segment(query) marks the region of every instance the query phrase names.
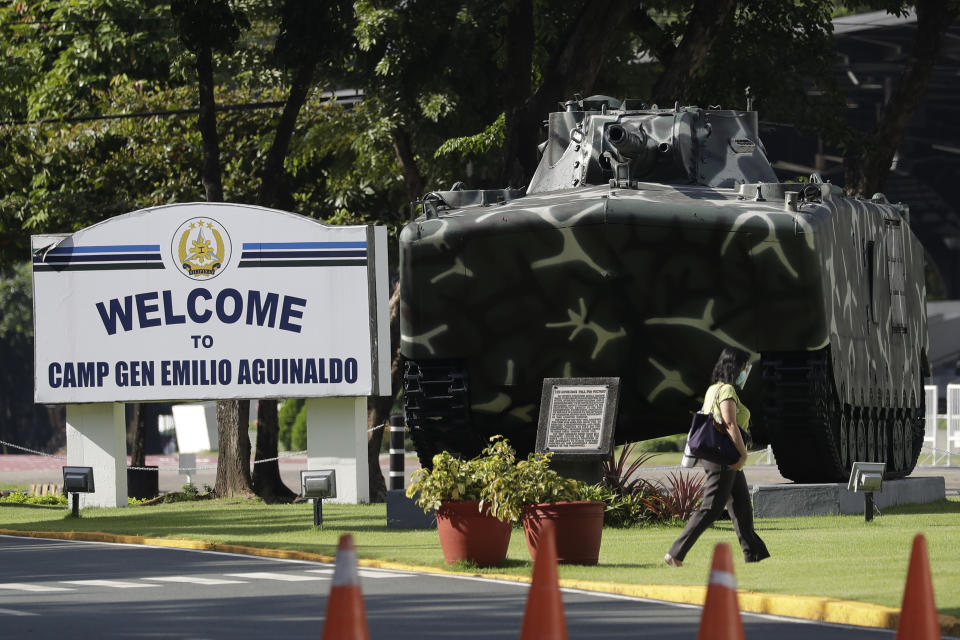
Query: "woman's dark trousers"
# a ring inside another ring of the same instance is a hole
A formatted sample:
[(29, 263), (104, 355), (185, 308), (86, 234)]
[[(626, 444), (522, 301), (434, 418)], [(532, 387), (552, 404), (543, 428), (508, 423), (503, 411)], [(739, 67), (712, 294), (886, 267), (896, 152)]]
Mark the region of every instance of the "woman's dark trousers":
[(698, 510), (692, 515), (685, 528), (669, 550), (669, 554), (676, 559), (682, 561), (701, 534), (727, 509), (747, 562), (758, 561), (770, 556), (766, 546), (754, 530), (753, 523), (752, 505), (744, 473), (725, 466), (707, 461), (701, 460), (706, 476), (703, 500)]

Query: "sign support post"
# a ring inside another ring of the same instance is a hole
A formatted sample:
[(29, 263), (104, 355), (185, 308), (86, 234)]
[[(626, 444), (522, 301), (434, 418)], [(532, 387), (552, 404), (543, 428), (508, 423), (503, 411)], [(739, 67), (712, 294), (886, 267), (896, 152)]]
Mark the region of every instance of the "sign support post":
[(346, 504), (368, 503), (370, 499), (367, 447), (367, 402), (365, 397), (313, 398), (306, 400), (307, 434), (307, 470), (335, 469), (338, 489), (336, 498), (330, 498), (330, 502)]
[(127, 506), (127, 494), (125, 418), (125, 405), (121, 403), (95, 403), (82, 405), (74, 404), (67, 405), (66, 419), (67, 465), (93, 467), (96, 491), (92, 493), (84, 493), (81, 497), (82, 506), (116, 507)]

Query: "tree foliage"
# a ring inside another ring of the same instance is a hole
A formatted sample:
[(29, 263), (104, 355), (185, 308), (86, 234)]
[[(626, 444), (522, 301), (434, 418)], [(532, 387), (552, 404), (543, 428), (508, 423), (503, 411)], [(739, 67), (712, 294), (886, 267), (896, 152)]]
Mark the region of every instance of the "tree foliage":
[[(0, 267), (0, 363), (4, 363), (0, 370), (0, 439), (19, 445), (37, 449), (46, 449), (51, 443), (51, 434), (43, 428), (49, 428), (49, 417), (42, 407), (33, 405), (33, 339), (31, 281), (31, 269), (29, 264), (21, 263), (11, 268)], [(0, 446), (0, 451), (13, 453), (17, 451)]]

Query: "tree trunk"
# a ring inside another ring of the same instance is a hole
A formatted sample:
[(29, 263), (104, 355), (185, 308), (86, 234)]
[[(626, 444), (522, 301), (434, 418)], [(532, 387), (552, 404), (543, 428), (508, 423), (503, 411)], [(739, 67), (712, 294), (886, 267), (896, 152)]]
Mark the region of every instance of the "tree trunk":
[(516, 160), (522, 171), (514, 171), (513, 184), (525, 183), (532, 177), (538, 163), (537, 146), (540, 141), (540, 123), (558, 102), (572, 98), (574, 93), (589, 94), (592, 90), (600, 69), (605, 61), (611, 45), (616, 39), (610, 37), (610, 31), (620, 29), (634, 8), (633, 3), (616, 0), (596, 0), (584, 4), (579, 16), (573, 21), (559, 48), (552, 53), (544, 70), (542, 83), (530, 100), (524, 101), (514, 117), (507, 122), (506, 139), (516, 146)]
[(917, 31), (913, 49), (890, 99), (884, 106), (877, 126), (858, 152), (844, 158), (845, 191), (850, 195), (862, 195), (868, 197), (883, 190), (894, 156), (923, 97), (942, 48), (945, 32), (960, 13), (960, 1), (927, 0), (916, 3), (917, 19)]
[(212, 52), (210, 46), (204, 46), (196, 53), (196, 65), (198, 76), (199, 100), (199, 109), (198, 126), (201, 133), (203, 153), (201, 176), (207, 202), (223, 202), (222, 178), (219, 160), (219, 144), (216, 119), (216, 106), (214, 94), (214, 84), (212, 58)]
[[(662, 107), (671, 107), (675, 101), (680, 101), (689, 98), (685, 91), (707, 57), (725, 22), (732, 19), (738, 0), (698, 0), (691, 12), (682, 40), (670, 56), (668, 61), (661, 60), (665, 67), (653, 90), (652, 101)], [(662, 44), (658, 42), (663, 52)]]
[[(299, 113), (307, 98), (313, 79), (315, 63), (303, 64), (297, 69), (263, 169), (261, 187), (258, 198), (260, 205), (268, 207), (281, 207), (281, 201), (289, 201), (289, 193), (286, 184), (284, 163)], [(259, 402), (255, 461), (276, 458), (278, 454), (279, 425), (277, 415), (277, 401), (273, 399), (263, 399)], [(267, 502), (282, 502), (291, 500), (297, 495), (285, 485), (280, 474), (278, 460), (254, 465), (252, 489)]]
[(143, 403), (133, 403), (132, 408), (132, 414), (130, 426), (128, 430), (128, 446), (130, 450), (131, 460), (130, 467), (145, 467), (146, 414), (147, 414), (146, 408)]
[(245, 400), (230, 400), (217, 402), (218, 440), (218, 461), (214, 493), (219, 497), (253, 497), (250, 469), (249, 412), (249, 402)]
[[(289, 502), (297, 495), (283, 483), (279, 470), (279, 461), (271, 459), (277, 457), (278, 449), (278, 433), (279, 429), (277, 409), (277, 401), (273, 399), (261, 399), (258, 404), (256, 451), (255, 462), (252, 475), (252, 486), (255, 493), (269, 503), (278, 502)], [(256, 463), (261, 460), (272, 460), (269, 462)]]
[(258, 200), (263, 207), (280, 207), (282, 201), (289, 201), (289, 189), (285, 188), (286, 176), (284, 165), (299, 113), (305, 103), (313, 82), (315, 63), (301, 65), (296, 71), (291, 85), (262, 173), (262, 182)]
[[(520, 159), (523, 144), (529, 144), (529, 136), (523, 136), (524, 104), (530, 100), (532, 88), (531, 83), (531, 72), (535, 31), (532, 0), (520, 0), (514, 4), (507, 16), (504, 106), (505, 122), (505, 138), (502, 153), (502, 170), (500, 184), (511, 187), (521, 187), (529, 178)], [(533, 145), (538, 142), (534, 138)]]
[(642, 42), (644, 46), (661, 64), (665, 69), (669, 64), (670, 60), (677, 47), (669, 35), (650, 16), (642, 5), (629, 16), (631, 32)]
[[(216, 494), (221, 497), (242, 496), (252, 496), (249, 458), (250, 448), (248, 431), (249, 417), (249, 404), (245, 401), (217, 401), (218, 441), (219, 452), (215, 488)], [(196, 54), (199, 94), (199, 111), (198, 126), (202, 137), (203, 156), (201, 176), (207, 202), (223, 202), (222, 176), (220, 171), (218, 134), (217, 130), (211, 46), (206, 45), (199, 48)]]
[(385, 432), (388, 427), (376, 428), (382, 426), (387, 421), (393, 401), (393, 397), (385, 396), (369, 396), (368, 401), (368, 452), (368, 474), (370, 498), (370, 503), (380, 503), (386, 501), (386, 483), (379, 462), (380, 452)]
[[(390, 335), (393, 356), (391, 367), (391, 389), (394, 395), (368, 398), (368, 428), (388, 423), (395, 396), (401, 387), (401, 365), (399, 317), (400, 287), (398, 281), (394, 287), (389, 303)], [(387, 427), (370, 433), (368, 440), (369, 472), (371, 502), (383, 502), (386, 497), (386, 484), (379, 463), (379, 453)]]
[(407, 199), (411, 202), (418, 200), (424, 193), (424, 183), (416, 162), (409, 135), (406, 130), (399, 126), (391, 132), (395, 154), (400, 164), (407, 192)]

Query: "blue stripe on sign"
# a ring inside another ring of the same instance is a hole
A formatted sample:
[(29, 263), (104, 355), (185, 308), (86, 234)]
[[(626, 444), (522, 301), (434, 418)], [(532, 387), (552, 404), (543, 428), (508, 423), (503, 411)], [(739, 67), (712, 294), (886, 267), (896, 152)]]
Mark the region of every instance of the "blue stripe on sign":
[(313, 249), (357, 249), (366, 248), (367, 244), (364, 240), (360, 242), (287, 242), (265, 243), (242, 243), (243, 250), (251, 250), (255, 251), (262, 250), (292, 249), (296, 250)]
[(83, 246), (57, 247), (48, 252), (50, 254), (73, 254), (96, 253), (111, 253), (160, 251), (160, 245), (118, 245), (114, 246), (108, 245), (102, 245), (100, 246)]
[(160, 261), (162, 258), (159, 253), (155, 254), (150, 253), (140, 254), (133, 254), (95, 255), (82, 256), (80, 255), (49, 255), (44, 258), (39, 255), (35, 255), (33, 259), (35, 263), (62, 263), (85, 262), (108, 262), (131, 261)]
[(294, 257), (299, 258), (324, 258), (347, 257), (366, 257), (366, 251), (362, 250), (342, 251), (336, 250), (324, 251), (248, 251), (242, 251), (241, 259), (249, 259), (290, 258)]

